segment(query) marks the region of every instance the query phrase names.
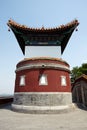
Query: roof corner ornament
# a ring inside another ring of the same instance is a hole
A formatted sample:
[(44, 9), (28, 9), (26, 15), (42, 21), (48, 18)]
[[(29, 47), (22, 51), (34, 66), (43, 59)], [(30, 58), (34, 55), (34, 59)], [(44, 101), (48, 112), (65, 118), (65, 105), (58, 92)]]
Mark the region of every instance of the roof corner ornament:
[(76, 28), (76, 31), (78, 31), (78, 28)]
[(9, 33), (10, 32), (10, 28), (8, 28)]

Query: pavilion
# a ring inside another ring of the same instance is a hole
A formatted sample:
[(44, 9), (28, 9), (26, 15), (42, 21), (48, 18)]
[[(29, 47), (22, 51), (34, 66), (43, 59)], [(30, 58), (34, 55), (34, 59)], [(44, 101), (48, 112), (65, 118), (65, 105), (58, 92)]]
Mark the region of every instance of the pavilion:
[[(70, 73), (69, 64), (65, 61), (61, 59), (61, 55), (62, 55), (73, 32), (77, 27), (79, 23), (77, 19), (65, 25), (62, 25), (58, 27), (54, 28), (43, 28), (45, 27), (39, 28), (31, 28), (24, 25), (21, 25), (12, 20), (8, 20), (8, 26), (10, 27), (14, 34), (22, 51), (25, 56), (25, 58), (17, 64), (16, 69), (16, 78), (15, 83), (14, 100), (12, 106), (13, 110), (30, 113), (57, 113), (62, 110), (68, 110), (69, 107), (70, 109), (72, 105), (70, 76), (69, 75)], [(56, 53), (55, 54), (55, 55), (52, 54)]]

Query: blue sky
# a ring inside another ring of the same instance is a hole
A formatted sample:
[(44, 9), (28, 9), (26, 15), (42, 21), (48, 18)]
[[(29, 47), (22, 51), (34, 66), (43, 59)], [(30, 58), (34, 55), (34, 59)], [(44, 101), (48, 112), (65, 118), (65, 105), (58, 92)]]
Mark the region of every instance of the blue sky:
[(0, 65), (1, 70), (0, 77), (0, 94), (4, 93), (6, 94), (10, 93), (11, 95), (14, 91), (15, 75), (16, 64), (24, 58), (24, 57), (13, 33), (11, 32), (13, 31), (8, 32), (8, 30), (7, 21), (11, 18), (17, 22), (31, 27), (42, 27), (42, 25), (45, 27), (56, 27), (62, 24), (65, 24), (73, 20), (74, 19), (78, 19), (78, 20), (80, 23), (79, 27), (78, 25), (78, 29), (77, 33), (75, 30), (70, 40), (69, 41), (67, 46), (62, 56), (62, 58), (68, 62), (70, 64), (71, 68), (75, 66), (79, 66), (83, 63), (86, 63), (87, 61), (87, 14), (87, 0), (6, 0), (0, 0), (0, 62), (1, 60)]

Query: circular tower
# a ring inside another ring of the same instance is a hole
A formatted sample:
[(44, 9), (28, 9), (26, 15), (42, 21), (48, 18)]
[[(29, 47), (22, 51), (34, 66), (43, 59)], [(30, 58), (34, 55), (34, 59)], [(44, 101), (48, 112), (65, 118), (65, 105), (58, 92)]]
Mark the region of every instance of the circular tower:
[(16, 69), (16, 78), (15, 83), (14, 100), (12, 106), (13, 110), (30, 113), (56, 113), (64, 111), (68, 111), (69, 107), (70, 109), (72, 105), (70, 77), (69, 75), (70, 73), (69, 67), (69, 64), (61, 59), (61, 55), (63, 52), (65, 48), (70, 37), (74, 30), (78, 25), (79, 24), (77, 20), (75, 20), (65, 25), (63, 25), (57, 28), (47, 29), (43, 27), (38, 29), (32, 28), (27, 27), (23, 25), (21, 25), (11, 20), (8, 21), (8, 26), (11, 28), (15, 35), (22, 51), (25, 56), (24, 60), (21, 61), (17, 64)]

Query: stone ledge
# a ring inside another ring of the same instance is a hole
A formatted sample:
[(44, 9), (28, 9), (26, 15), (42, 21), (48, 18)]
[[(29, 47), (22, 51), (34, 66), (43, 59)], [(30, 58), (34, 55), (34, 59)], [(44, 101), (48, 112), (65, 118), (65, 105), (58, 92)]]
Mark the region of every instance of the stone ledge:
[(56, 114), (69, 112), (75, 110), (75, 108), (74, 104), (67, 105), (63, 106), (30, 106), (18, 105), (12, 104), (12, 110), (18, 112), (26, 113), (33, 114)]
[(22, 71), (20, 70), (32, 69), (45, 68), (43, 69), (49, 68), (53, 69), (64, 70), (70, 72), (69, 66), (68, 68), (66, 65), (64, 65), (56, 63), (47, 63), (41, 62), (43, 63), (36, 63), (38, 64), (34, 63), (32, 63), (21, 65), (19, 68), (18, 66), (15, 72)]

